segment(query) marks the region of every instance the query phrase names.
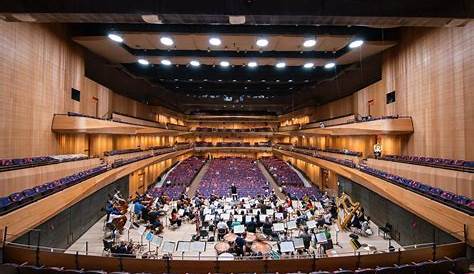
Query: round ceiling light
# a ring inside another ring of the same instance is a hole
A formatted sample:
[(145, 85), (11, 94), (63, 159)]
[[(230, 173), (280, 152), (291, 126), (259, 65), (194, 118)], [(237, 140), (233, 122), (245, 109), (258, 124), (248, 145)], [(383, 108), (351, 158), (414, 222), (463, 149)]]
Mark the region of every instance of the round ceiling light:
[(112, 40), (112, 41), (119, 42), (119, 43), (123, 42), (123, 38), (120, 36), (116, 34), (108, 34), (108, 38)]
[(307, 48), (312, 47), (316, 45), (316, 40), (314, 39), (308, 39), (303, 42), (303, 46)]
[(220, 39), (216, 37), (211, 37), (209, 40), (210, 45), (214, 46), (218, 46), (222, 44), (220, 43), (222, 43)]
[(161, 43), (166, 46), (172, 46), (174, 43), (173, 39), (171, 37), (163, 36), (165, 37), (161, 37), (160, 40)]
[(256, 45), (259, 47), (266, 47), (269, 43), (269, 41), (267, 39), (261, 38), (256, 41)]

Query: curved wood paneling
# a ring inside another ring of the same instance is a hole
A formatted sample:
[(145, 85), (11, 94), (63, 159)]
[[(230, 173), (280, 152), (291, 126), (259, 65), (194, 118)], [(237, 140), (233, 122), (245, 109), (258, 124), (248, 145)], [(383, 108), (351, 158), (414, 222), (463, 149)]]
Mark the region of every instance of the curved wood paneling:
[(113, 169), (56, 193), (20, 208), (12, 212), (0, 217), (0, 227), (8, 226), (8, 233), (7, 240), (11, 241), (20, 236), (27, 231), (37, 226), (46, 220), (54, 216), (63, 210), (83, 199), (88, 196), (107, 185), (137, 170), (145, 167), (156, 162), (163, 161), (171, 158), (175, 158), (186, 153), (192, 152), (192, 148), (153, 157), (136, 162), (117, 168)]
[(288, 151), (274, 149), (274, 155), (285, 155), (306, 161), (330, 170), (359, 184), (375, 192), (403, 208), (413, 213), (445, 231), (462, 240), (464, 239), (464, 225), (467, 225), (467, 234), (468, 242), (472, 245), (474, 242), (474, 217), (450, 207), (425, 197), (414, 192), (400, 187), (388, 182), (355, 169), (351, 168), (328, 161)]

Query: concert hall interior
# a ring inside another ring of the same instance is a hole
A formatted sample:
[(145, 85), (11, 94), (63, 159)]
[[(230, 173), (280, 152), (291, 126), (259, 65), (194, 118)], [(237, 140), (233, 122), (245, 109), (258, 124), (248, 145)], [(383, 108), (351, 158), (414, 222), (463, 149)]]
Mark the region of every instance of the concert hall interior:
[(469, 273), (473, 271), (474, 215), (474, 2), (469, 0), (392, 1), (316, 0), (104, 1), (1, 0), (0, 5), (0, 239), (0, 273), (116, 273), (332, 273), (337, 274), (408, 273)]

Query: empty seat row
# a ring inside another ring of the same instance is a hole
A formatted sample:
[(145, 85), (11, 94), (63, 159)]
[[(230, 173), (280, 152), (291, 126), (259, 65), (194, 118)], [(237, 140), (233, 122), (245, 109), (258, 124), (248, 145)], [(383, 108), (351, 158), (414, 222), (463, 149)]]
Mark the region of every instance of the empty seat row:
[(429, 157), (419, 156), (397, 155), (385, 155), (378, 158), (380, 159), (390, 161), (402, 162), (406, 163), (423, 165), (439, 167), (444, 168), (452, 168), (464, 171), (474, 172), (474, 161), (456, 160), (450, 159)]
[(362, 153), (357, 151), (348, 150), (348, 149), (328, 148), (323, 148), (325, 149), (315, 147), (303, 146), (294, 146), (295, 149), (303, 149), (317, 151), (333, 153), (348, 155), (353, 156), (361, 157), (362, 155)]
[(45, 196), (61, 190), (68, 187), (83, 181), (87, 179), (97, 175), (109, 169), (106, 165), (102, 165), (97, 167), (70, 175), (57, 180), (40, 185), (30, 189), (26, 189), (20, 192), (14, 193), (6, 197), (0, 197), (0, 214), (3, 214), (7, 212), (22, 206)]
[(195, 131), (200, 132), (220, 132), (227, 133), (250, 132), (270, 132), (273, 130), (269, 127), (249, 128), (236, 129), (218, 128), (209, 128), (197, 127), (195, 130)]
[(124, 154), (137, 152), (141, 152), (142, 150), (140, 148), (137, 148), (133, 149), (126, 149), (118, 150), (106, 151), (104, 152), (104, 156), (110, 156)]
[(441, 202), (457, 208), (469, 214), (474, 215), (474, 201), (467, 197), (449, 192), (436, 187), (434, 187), (409, 179), (396, 175), (388, 173), (382, 170), (376, 169), (363, 164), (359, 165), (359, 170), (393, 183), (416, 192), (434, 199)]
[[(450, 274), (461, 274), (468, 273), (469, 269), (469, 259), (464, 257), (452, 259), (446, 257), (435, 261), (427, 261), (416, 263), (388, 266), (381, 266), (373, 268), (360, 268), (356, 270), (350, 270), (340, 269), (332, 272), (326, 271), (318, 271), (308, 273), (310, 274)], [(65, 269), (61, 267), (54, 267), (36, 266), (25, 263), (20, 265), (16, 264), (9, 263), (0, 265), (0, 273), (5, 274), (88, 274), (128, 274), (132, 272), (108, 272), (100, 270), (85, 270)], [(296, 272), (294, 273), (285, 273), (288, 274), (306, 274), (301, 272)], [(268, 274), (278, 274), (276, 273), (265, 273)], [(198, 261), (195, 263), (204, 263)], [(187, 273), (193, 273), (192, 271)]]
[(68, 154), (64, 155), (41, 156), (35, 157), (18, 158), (10, 159), (0, 159), (0, 172), (3, 171), (18, 169), (44, 165), (53, 164), (64, 162), (74, 161), (79, 160), (83, 160), (88, 158), (88, 156), (83, 154)]

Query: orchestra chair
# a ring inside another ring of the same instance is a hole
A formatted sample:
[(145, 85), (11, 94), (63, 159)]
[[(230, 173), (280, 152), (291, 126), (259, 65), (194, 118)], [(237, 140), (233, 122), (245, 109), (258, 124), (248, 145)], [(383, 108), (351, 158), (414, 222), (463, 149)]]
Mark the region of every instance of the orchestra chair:
[(376, 273), (375, 269), (372, 269), (368, 268), (366, 269), (358, 269), (354, 271), (354, 273), (359, 274), (374, 274)]
[(355, 273), (351, 270), (346, 270), (340, 269), (336, 271), (333, 271), (333, 274), (353, 274)]
[(394, 274), (398, 273), (396, 267), (379, 267), (377, 266), (375, 270), (377, 274)]
[(209, 231), (205, 229), (201, 229), (200, 232), (200, 239), (204, 239), (204, 237), (207, 241), (209, 237)]
[(223, 238), (226, 234), (227, 233), (226, 229), (218, 229), (217, 233), (218, 239), (219, 241), (223, 239)]
[(26, 263), (19, 265), (17, 269), (19, 274), (35, 274), (44, 273), (44, 268), (43, 266), (39, 266), (29, 265)]
[(8, 263), (4, 264), (0, 264), (0, 273), (9, 274), (17, 274), (18, 272), (18, 267), (20, 267), (16, 264), (11, 263)]
[(104, 254), (104, 253), (108, 255), (109, 255), (113, 252), (111, 250), (113, 245), (113, 241), (105, 239), (103, 239), (103, 256)]
[(405, 264), (403, 265), (395, 265), (397, 268), (397, 273), (404, 274), (415, 274), (416, 272), (416, 266), (412, 264)]

